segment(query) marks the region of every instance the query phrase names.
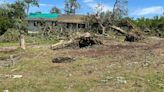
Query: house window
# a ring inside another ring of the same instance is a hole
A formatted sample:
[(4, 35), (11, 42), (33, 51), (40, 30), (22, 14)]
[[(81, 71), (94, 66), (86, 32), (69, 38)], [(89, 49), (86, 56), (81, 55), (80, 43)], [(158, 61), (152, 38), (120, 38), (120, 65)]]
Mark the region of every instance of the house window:
[(34, 22), (34, 26), (37, 26), (37, 22)]

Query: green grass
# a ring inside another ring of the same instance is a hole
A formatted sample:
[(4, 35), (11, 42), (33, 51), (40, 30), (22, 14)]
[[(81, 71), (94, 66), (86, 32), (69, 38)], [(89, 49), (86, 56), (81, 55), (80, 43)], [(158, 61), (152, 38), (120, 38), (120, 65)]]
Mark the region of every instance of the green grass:
[(0, 42), (0, 47), (4, 47), (13, 46), (18, 46), (20, 44), (16, 42)]

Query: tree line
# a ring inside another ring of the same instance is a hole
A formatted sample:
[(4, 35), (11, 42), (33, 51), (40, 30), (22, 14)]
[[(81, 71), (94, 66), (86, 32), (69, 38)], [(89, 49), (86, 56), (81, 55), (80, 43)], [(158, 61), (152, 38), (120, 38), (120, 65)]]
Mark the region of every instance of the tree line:
[(164, 16), (163, 15), (161, 16), (156, 16), (152, 18), (147, 18), (143, 17), (135, 19), (132, 20), (134, 24), (138, 26), (143, 32), (146, 32), (144, 33), (148, 35), (155, 36), (164, 37)]

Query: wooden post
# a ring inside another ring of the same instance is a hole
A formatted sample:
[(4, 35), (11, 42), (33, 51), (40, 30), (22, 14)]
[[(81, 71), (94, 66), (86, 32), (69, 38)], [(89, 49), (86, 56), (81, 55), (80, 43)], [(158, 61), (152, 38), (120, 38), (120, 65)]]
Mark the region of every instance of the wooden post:
[(25, 38), (24, 34), (21, 33), (20, 36), (20, 48), (24, 50), (26, 49), (25, 44)]
[(78, 24), (77, 22), (76, 27), (77, 31), (79, 31), (78, 28)]

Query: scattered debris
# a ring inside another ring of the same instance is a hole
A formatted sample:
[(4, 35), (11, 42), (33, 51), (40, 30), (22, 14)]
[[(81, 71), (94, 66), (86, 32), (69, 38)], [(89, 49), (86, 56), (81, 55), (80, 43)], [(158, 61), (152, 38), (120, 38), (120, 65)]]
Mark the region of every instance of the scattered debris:
[(12, 55), (8, 56), (2, 56), (4, 57), (0, 56), (0, 67), (5, 67), (13, 65), (18, 62), (19, 62), (20, 58), (21, 58), (20, 55)]
[(75, 61), (75, 59), (70, 57), (59, 57), (55, 58), (51, 61), (54, 63), (69, 63)]
[(3, 92), (9, 92), (9, 90), (3, 90)]
[(158, 86), (162, 89), (164, 89), (164, 84), (158, 84)]
[(109, 81), (107, 80), (101, 80), (102, 83), (107, 83)]
[(24, 76), (22, 75), (12, 75), (8, 74), (6, 75), (0, 74), (0, 78), (14, 78), (12, 79), (22, 78)]
[(129, 62), (131, 63), (127, 63), (126, 66), (129, 68), (133, 68), (139, 65), (139, 62)]
[(108, 76), (104, 79), (100, 81), (103, 83), (107, 83), (112, 80), (113, 81), (115, 81), (115, 83), (120, 84), (126, 84), (127, 83), (127, 79), (126, 81), (124, 77), (112, 77)]
[(116, 77), (117, 82), (120, 84), (126, 84), (127, 82), (124, 77)]
[(13, 75), (12, 79), (13, 77), (13, 79), (22, 78), (24, 76), (20, 75)]

